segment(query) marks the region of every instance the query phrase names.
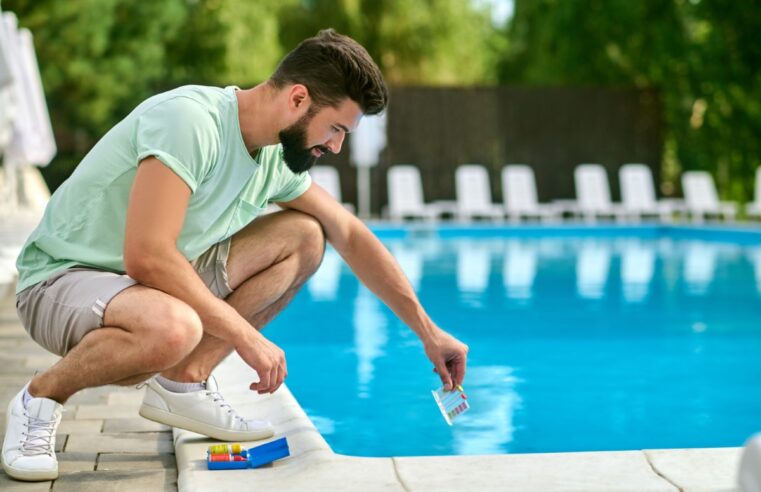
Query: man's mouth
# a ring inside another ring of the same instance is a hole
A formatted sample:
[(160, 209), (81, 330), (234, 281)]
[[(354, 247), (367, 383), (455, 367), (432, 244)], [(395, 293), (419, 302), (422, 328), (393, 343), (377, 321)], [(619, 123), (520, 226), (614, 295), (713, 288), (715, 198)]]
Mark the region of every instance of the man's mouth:
[(311, 152), (313, 156), (317, 157), (318, 158), (329, 152), (328, 148), (323, 146), (316, 146), (314, 147), (313, 147)]

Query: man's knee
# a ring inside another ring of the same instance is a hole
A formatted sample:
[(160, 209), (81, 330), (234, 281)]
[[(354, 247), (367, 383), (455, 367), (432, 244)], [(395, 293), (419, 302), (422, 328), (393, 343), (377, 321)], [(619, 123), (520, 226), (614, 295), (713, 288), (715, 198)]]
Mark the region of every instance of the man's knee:
[(199, 316), (190, 306), (178, 300), (162, 304), (155, 314), (156, 318), (151, 324), (149, 355), (149, 370), (161, 370), (174, 365), (180, 361), (192, 351), (199, 343), (203, 334), (203, 327)]
[(323, 228), (319, 221), (310, 215), (298, 212), (299, 228), (300, 231), (298, 252), (302, 276), (299, 280), (306, 281), (319, 267), (322, 261), (324, 255), (326, 244), (326, 240)]

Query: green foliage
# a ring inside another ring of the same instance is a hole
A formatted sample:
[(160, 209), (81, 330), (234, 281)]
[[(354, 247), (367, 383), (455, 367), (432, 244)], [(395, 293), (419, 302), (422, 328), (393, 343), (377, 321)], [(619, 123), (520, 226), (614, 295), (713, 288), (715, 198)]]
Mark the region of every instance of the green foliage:
[(427, 0), (423, 2), (360, 0), (175, 0), (149, 1), (115, 0), (3, 0), (3, 9), (17, 13), (21, 25), (32, 30), (59, 151), (55, 161), (43, 171), (53, 190), (68, 176), (79, 160), (102, 135), (144, 99), (164, 89), (188, 83), (251, 86), (269, 77), (283, 55), (304, 39), (329, 26), (362, 42), (385, 70), (391, 83), (466, 84), (495, 80), (496, 48), (503, 38), (491, 28), (486, 10), (471, 8), (461, 0)]
[(761, 29), (761, 0), (515, 0), (514, 16), (505, 28), (492, 25), (487, 0), (164, 0), (158, 2), (125, 0), (3, 0), (2, 8), (17, 13), (21, 25), (32, 29), (60, 153), (45, 174), (54, 189), (96, 140), (143, 99), (164, 89), (188, 83), (250, 86), (267, 78), (282, 56), (302, 40), (329, 26), (353, 37), (368, 49), (392, 85), (459, 85), (482, 84), (633, 86), (658, 89), (663, 102), (665, 137), (663, 159), (664, 191), (670, 194), (678, 184), (678, 175), (687, 168), (712, 170), (725, 197), (748, 200), (753, 187), (752, 176), (761, 161), (761, 45), (756, 38)]
[(661, 94), (665, 110), (664, 191), (671, 191), (677, 186), (679, 173), (687, 169), (713, 170), (724, 196), (746, 201), (752, 192), (754, 170), (761, 164), (761, 96), (761, 48), (755, 37), (761, 28), (761, 10), (757, 1), (739, 2), (716, 0), (652, 0), (637, 2), (622, 0), (516, 0), (515, 15), (508, 32), (510, 47), (498, 68), (500, 82), (542, 85), (629, 85), (657, 88)]
[(487, 11), (475, 8), (462, 0), (429, 0), (412, 2), (405, 0), (323, 0), (296, 3), (284, 9), (281, 18), (284, 46), (294, 46), (301, 40), (328, 26), (352, 37), (364, 46), (379, 65), (388, 81), (393, 84), (456, 85), (496, 82), (494, 67), (497, 59), (500, 37), (491, 24)]

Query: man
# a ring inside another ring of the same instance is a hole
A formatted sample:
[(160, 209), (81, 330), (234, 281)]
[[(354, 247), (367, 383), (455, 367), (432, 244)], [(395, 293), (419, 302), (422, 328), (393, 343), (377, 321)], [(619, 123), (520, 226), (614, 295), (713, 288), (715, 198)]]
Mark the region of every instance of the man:
[[(18, 260), (17, 306), (20, 318), (34, 340), (63, 359), (36, 377), (9, 403), (2, 464), (9, 475), (22, 480), (50, 480), (58, 476), (53, 440), (64, 401), (81, 389), (109, 384), (130, 385), (148, 380), (141, 416), (222, 440), (255, 440), (273, 435), (270, 423), (243, 419), (222, 398), (210, 373), (233, 349), (260, 375), (249, 387), (259, 393), (276, 392), (288, 374), (284, 352), (259, 332), (290, 300), (320, 264), (327, 238), (354, 271), (423, 340), (425, 351), (446, 387), (462, 383), (468, 348), (436, 326), (426, 314), (393, 258), (366, 227), (311, 180), (306, 172), (325, 152), (339, 153), (346, 134), (356, 128), (363, 114), (377, 114), (387, 107), (387, 91), (382, 75), (366, 51), (351, 39), (328, 30), (306, 40), (285, 57), (269, 80), (249, 90), (187, 86), (147, 99), (101, 139), (51, 199), (40, 225), (30, 236)], [(285, 210), (257, 218), (270, 201), (279, 203)]]

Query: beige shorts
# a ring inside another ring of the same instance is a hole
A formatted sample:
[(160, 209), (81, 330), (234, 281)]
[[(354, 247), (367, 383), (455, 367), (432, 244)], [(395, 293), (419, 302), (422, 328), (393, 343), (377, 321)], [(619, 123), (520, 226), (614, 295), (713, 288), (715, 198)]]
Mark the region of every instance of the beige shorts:
[[(18, 314), (26, 330), (35, 341), (50, 352), (62, 356), (70, 350), (90, 331), (102, 327), (104, 311), (111, 300), (123, 290), (136, 284), (135, 280), (126, 275), (83, 267), (74, 267), (55, 274), (19, 293), (16, 304)], [(226, 267), (230, 246), (230, 238), (215, 245), (190, 263), (214, 295), (222, 299), (231, 294)]]

